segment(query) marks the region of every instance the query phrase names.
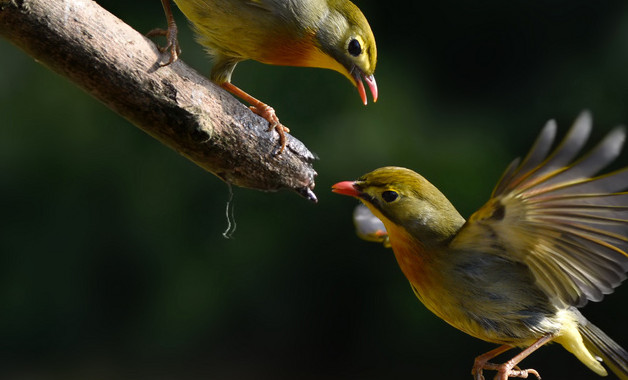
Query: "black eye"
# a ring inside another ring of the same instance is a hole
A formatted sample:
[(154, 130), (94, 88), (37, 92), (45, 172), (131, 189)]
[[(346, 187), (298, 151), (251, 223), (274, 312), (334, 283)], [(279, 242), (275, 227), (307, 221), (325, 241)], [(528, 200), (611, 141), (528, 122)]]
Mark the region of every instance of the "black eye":
[(362, 48), (359, 41), (356, 39), (351, 39), (348, 46), (348, 51), (351, 55), (356, 57), (360, 55), (362, 51)]
[(382, 194), (382, 199), (387, 202), (391, 202), (395, 201), (398, 197), (398, 193), (397, 192), (388, 190), (389, 191), (384, 191)]

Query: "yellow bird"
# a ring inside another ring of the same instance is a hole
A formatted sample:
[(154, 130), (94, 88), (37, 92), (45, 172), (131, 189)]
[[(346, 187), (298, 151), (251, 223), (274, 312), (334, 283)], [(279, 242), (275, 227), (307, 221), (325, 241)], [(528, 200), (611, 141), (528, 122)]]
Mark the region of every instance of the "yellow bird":
[[(367, 105), (367, 97), (362, 78), (368, 85), (375, 102), (379, 96), (374, 74), (377, 57), (375, 38), (364, 15), (354, 4), (347, 0), (174, 0), (178, 7), (192, 23), (198, 35), (199, 42), (204, 45), (215, 61), (209, 78), (214, 82), (251, 105), (250, 109), (270, 122), (270, 130), (275, 129), (279, 133), (281, 146), (280, 153), (285, 147), (285, 132), (290, 131), (279, 122), (273, 108), (253, 97), (231, 83), (232, 72), (239, 61), (253, 60), (268, 64), (332, 69), (346, 76), (357, 88), (363, 103)], [(148, 35), (166, 35), (168, 43), (164, 49), (170, 50), (170, 58), (166, 65), (175, 61), (180, 51), (177, 39), (177, 29), (168, 0), (162, 0), (168, 23), (168, 30), (153, 30)]]
[[(608, 375), (602, 361), (621, 379), (628, 379), (628, 353), (582, 315), (578, 309), (590, 301), (599, 301), (625, 279), (628, 268), (628, 192), (628, 168), (601, 175), (596, 174), (618, 156), (625, 139), (624, 128), (615, 129), (586, 155), (574, 160), (588, 138), (591, 128), (591, 116), (585, 112), (576, 121), (562, 142), (550, 153), (556, 132), (556, 123), (549, 121), (528, 154), (521, 162), (518, 158), (509, 166), (495, 188), (489, 201), (466, 221), (442, 193), (422, 176), (408, 169), (397, 167), (384, 167), (369, 173), (356, 180), (336, 183), (331, 191), (358, 198), (383, 224), (398, 263), (417, 297), (432, 312), (456, 328), (475, 337), (501, 346), (476, 358), (472, 371), (475, 380), (484, 379), (482, 370), (495, 370), (499, 380), (533, 374), (540, 378), (536, 370), (518, 368), (519, 362), (546, 343), (557, 342), (598, 375)], [(515, 347), (525, 348), (504, 364), (494, 364), (488, 361)], [(381, 241), (380, 227), (374, 222), (372, 235)]]

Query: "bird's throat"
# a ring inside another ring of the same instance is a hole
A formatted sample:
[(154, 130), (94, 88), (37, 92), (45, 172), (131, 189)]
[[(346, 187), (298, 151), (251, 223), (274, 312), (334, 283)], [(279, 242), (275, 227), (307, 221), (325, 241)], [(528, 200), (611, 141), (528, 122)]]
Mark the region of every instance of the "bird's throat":
[(349, 77), (346, 69), (334, 59), (319, 49), (316, 42), (314, 33), (303, 36), (297, 37), (286, 35), (280, 36), (274, 35), (269, 44), (267, 44), (268, 48), (264, 56), (259, 59), (259, 61), (267, 64), (287, 66), (324, 68), (338, 71)]
[(434, 280), (434, 276), (429, 273), (431, 269), (433, 260), (432, 253), (423, 246), (422, 242), (418, 241), (402, 228), (387, 225), (386, 227), (389, 234), (389, 238), (397, 261), (402, 271), (408, 280), (412, 283), (415, 288), (420, 289), (426, 287)]

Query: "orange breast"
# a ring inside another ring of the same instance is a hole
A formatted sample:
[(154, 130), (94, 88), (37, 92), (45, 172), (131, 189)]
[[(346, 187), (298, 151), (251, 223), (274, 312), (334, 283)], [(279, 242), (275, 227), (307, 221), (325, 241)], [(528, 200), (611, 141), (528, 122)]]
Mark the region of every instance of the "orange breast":
[(434, 277), (430, 269), (429, 256), (420, 242), (411, 237), (405, 230), (397, 228), (391, 228), (387, 226), (391, 242), (396, 259), (402, 271), (406, 277), (413, 285), (418, 290), (426, 289), (430, 287), (436, 279)]
[(290, 38), (293, 36), (282, 36), (274, 35), (272, 39), (269, 39), (265, 45), (267, 48), (261, 61), (268, 64), (278, 65), (299, 66), (303, 66), (310, 54), (310, 51), (315, 48), (311, 36), (301, 39)]
[(469, 333), (473, 330), (466, 322), (461, 311), (457, 307), (457, 303), (446, 287), (445, 274), (438, 256), (439, 252), (432, 252), (426, 249), (421, 243), (414, 239), (402, 229), (387, 227), (395, 256), (402, 271), (414, 288), (416, 296), (428, 309), (439, 317), (455, 327)]
[(315, 39), (315, 35), (313, 31), (301, 37), (291, 36), (286, 34), (280, 35), (275, 34), (266, 43), (266, 52), (259, 61), (268, 64), (288, 66), (324, 68), (338, 71), (344, 75), (348, 75), (345, 68), (334, 59), (319, 49)]

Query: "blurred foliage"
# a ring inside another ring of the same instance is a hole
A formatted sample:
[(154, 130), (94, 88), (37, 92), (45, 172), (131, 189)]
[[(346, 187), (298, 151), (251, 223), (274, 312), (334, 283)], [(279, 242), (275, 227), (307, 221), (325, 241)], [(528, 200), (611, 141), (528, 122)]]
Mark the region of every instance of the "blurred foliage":
[[(473, 358), (493, 346), (459, 333), (432, 315), (416, 300), (388, 250), (356, 238), (350, 218), (355, 201), (329, 193), (333, 182), (352, 179), (379, 166), (396, 165), (414, 168), (439, 187), (466, 216), (484, 203), (503, 169), (514, 157), (524, 154), (545, 121), (556, 117), (562, 133), (584, 107), (594, 112), (597, 140), (614, 125), (628, 122), (628, 3), (624, 0), (481, 1), (393, 2), (358, 0), (378, 39), (379, 61), (376, 74), (381, 96), (378, 102), (363, 108), (355, 89), (341, 75), (325, 70), (267, 66), (250, 61), (238, 65), (233, 82), (275, 107), (292, 132), (320, 156), (316, 191), (321, 203), (314, 205), (289, 192), (270, 194), (235, 188), (236, 231), (232, 240), (224, 239), (227, 186), (153, 139), (5, 41), (0, 41), (2, 64), (0, 72), (0, 258), (0, 377), (4, 379), (291, 379), (468, 378)], [(601, 304), (589, 305), (583, 312), (618, 342), (628, 347), (628, 290), (621, 288)], [(538, 368), (545, 378), (598, 378), (559, 347), (550, 346), (525, 361), (524, 365)], [(143, 33), (166, 22), (159, 1), (103, 0), (99, 3)], [(184, 61), (208, 74), (210, 63), (177, 10)]]

